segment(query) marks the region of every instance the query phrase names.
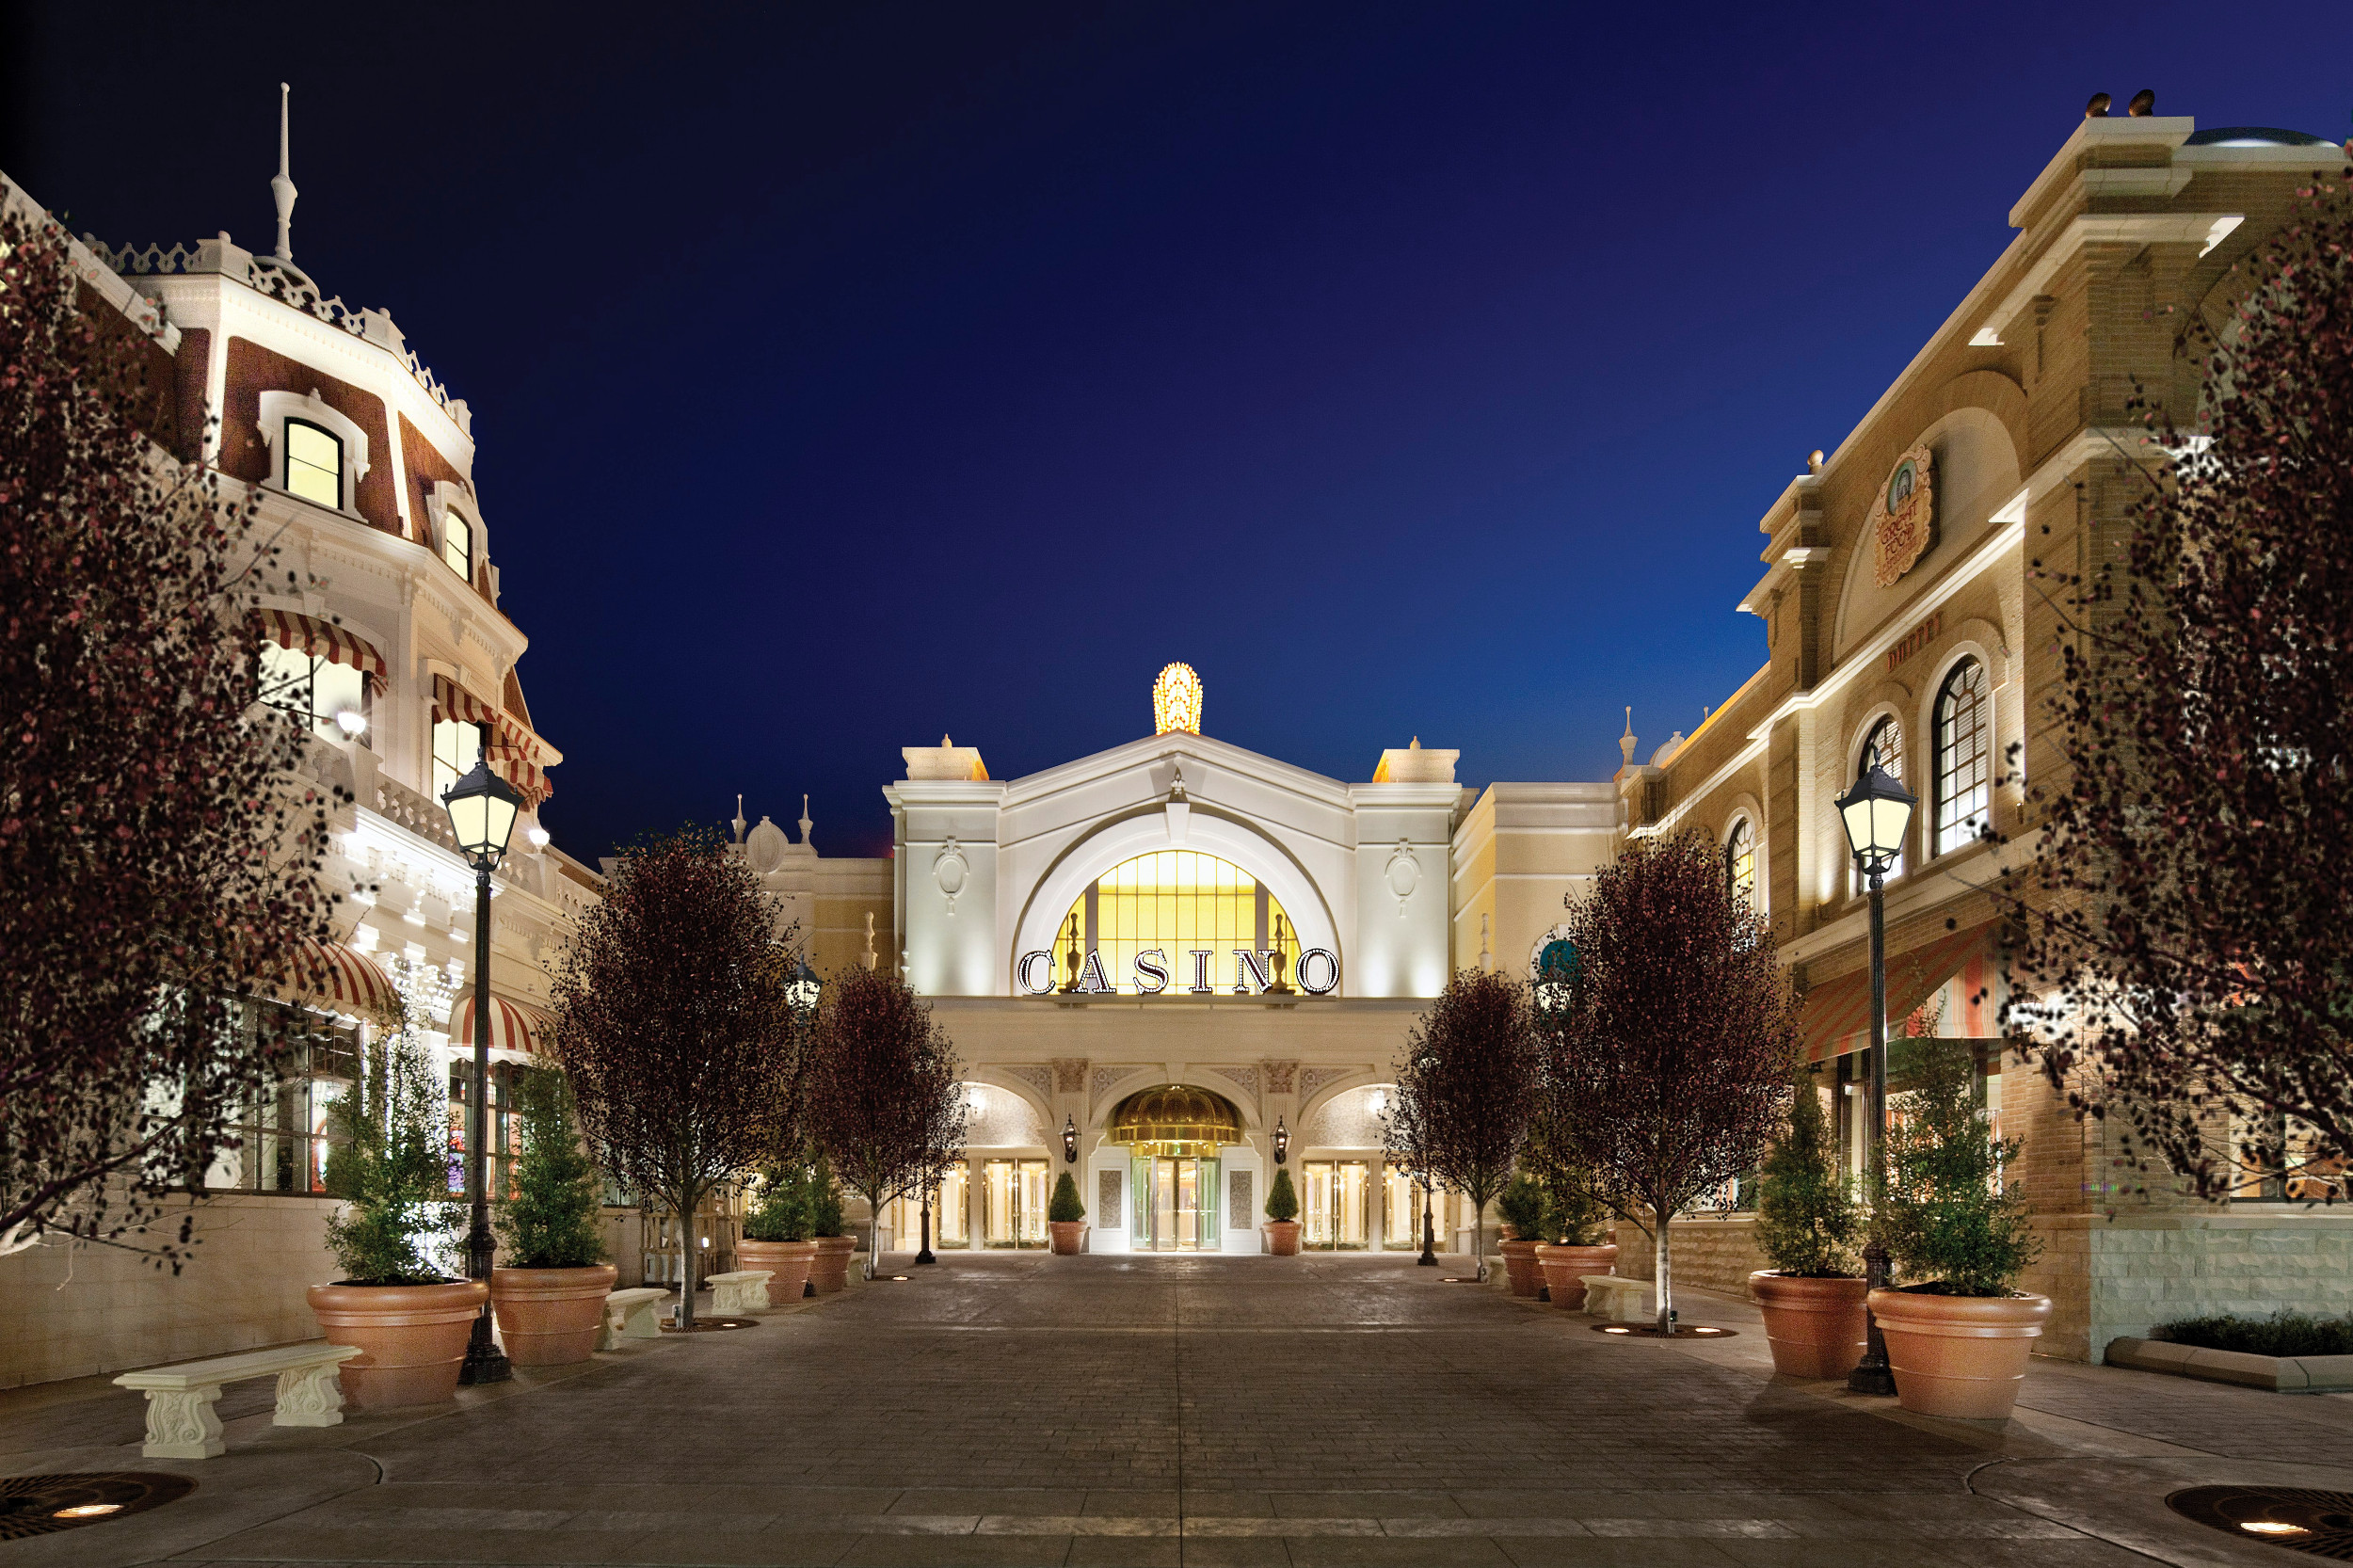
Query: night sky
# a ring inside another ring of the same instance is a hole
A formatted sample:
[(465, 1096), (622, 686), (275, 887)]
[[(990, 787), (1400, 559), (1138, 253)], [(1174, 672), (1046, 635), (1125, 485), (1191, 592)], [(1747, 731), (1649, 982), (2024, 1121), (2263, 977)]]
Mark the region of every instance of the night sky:
[(90, 6), (42, 0), (0, 39), (1, 165), (49, 207), (111, 242), (274, 241), (277, 82), (294, 84), (295, 258), (330, 294), (390, 310), (425, 362), (474, 410), (478, 482), (506, 610), (533, 639), (520, 671), (540, 729), (567, 754), (545, 820), (575, 855), (687, 818), (795, 817), (808, 791), (824, 852), (882, 854), (899, 748), (952, 733), (1006, 779), (1150, 733), (1150, 680), (1172, 658), (1201, 670), (1209, 734), (1345, 779), (1368, 779), (1384, 745), (1459, 746), (1464, 781), (1607, 777), (1627, 703), (1647, 753), (1764, 662), (1763, 626), (1733, 606), (1762, 572), (1756, 520), (1814, 447), (1833, 448), (2008, 242), (2006, 213), (2100, 91), (2157, 90), (2159, 112), (2345, 136), (2353, 99), (2353, 8), (2328, 4), (1748, 7), (864, 4), (744, 8)]

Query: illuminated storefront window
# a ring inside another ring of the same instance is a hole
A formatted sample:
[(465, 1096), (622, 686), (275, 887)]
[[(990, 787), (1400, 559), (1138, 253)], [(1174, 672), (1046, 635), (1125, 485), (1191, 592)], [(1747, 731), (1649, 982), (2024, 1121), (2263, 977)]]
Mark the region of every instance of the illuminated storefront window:
[[(959, 1163), (946, 1172), (941, 1184), (931, 1195), (931, 1242), (935, 1246), (967, 1246), (968, 1239), (968, 1221), (969, 1194), (968, 1172)], [(894, 1250), (915, 1251), (920, 1243), (922, 1199), (920, 1194), (908, 1194), (893, 1200), (885, 1208), (886, 1223), (890, 1229)]]
[(1369, 1243), (1369, 1178), (1368, 1163), (1361, 1160), (1317, 1161), (1304, 1161), (1303, 1245), (1333, 1249), (1364, 1249)]
[(1241, 975), (1237, 948), (1263, 955), (1265, 988), (1279, 993), (1293, 990), (1299, 947), (1296, 932), (1279, 902), (1242, 870), (1218, 857), (1195, 852), (1169, 850), (1139, 856), (1114, 867), (1085, 890), (1064, 920), (1055, 947), (1056, 987), (1068, 992), (1091, 988), (1087, 953), (1097, 954), (1101, 987), (1126, 994), (1233, 993), (1245, 978), (1252, 992), (1260, 988), (1257, 974)]

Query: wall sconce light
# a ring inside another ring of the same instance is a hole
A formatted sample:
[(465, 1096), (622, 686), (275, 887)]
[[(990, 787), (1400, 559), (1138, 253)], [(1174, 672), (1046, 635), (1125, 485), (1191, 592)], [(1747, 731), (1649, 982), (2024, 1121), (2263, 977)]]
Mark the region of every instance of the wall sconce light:
[(1283, 1118), (1278, 1115), (1278, 1124), (1273, 1135), (1273, 1144), (1275, 1162), (1278, 1166), (1286, 1163), (1289, 1136)]
[(1063, 1136), (1066, 1162), (1075, 1163), (1077, 1159), (1078, 1134), (1074, 1117), (1066, 1116)]

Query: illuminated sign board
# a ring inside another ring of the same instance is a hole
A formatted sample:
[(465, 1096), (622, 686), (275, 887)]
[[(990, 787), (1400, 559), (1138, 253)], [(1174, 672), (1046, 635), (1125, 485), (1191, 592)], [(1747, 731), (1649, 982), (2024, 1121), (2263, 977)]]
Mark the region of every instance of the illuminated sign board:
[[(1281, 994), (1294, 990), (1317, 997), (1335, 991), (1339, 981), (1339, 959), (1330, 949), (1309, 948), (1300, 953), (1289, 984), (1282, 974), (1283, 955), (1279, 950), (1234, 949), (1233, 996)], [(1157, 947), (1135, 952), (1128, 983), (1137, 996), (1167, 993), (1179, 978), (1190, 982), (1179, 988), (1179, 994), (1210, 995), (1218, 991), (1211, 975), (1217, 950), (1187, 949), (1180, 964), (1172, 964), (1168, 950)], [(1121, 989), (1108, 977), (1099, 950), (1089, 950), (1076, 972), (1057, 986), (1053, 953), (1046, 949), (1021, 953), (1013, 969), (1016, 988), (1022, 995), (1118, 995)]]

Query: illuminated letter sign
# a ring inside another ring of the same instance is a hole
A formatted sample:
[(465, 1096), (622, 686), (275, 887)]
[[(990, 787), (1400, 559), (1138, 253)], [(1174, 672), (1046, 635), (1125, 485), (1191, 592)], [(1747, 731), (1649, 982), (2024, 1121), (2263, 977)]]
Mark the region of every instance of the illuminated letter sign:
[[(1311, 995), (1326, 995), (1336, 988), (1339, 978), (1339, 967), (1337, 954), (1329, 950), (1319, 948), (1309, 948), (1301, 952), (1295, 968), (1295, 977), (1300, 989)], [(1323, 968), (1321, 980), (1311, 978), (1312, 967), (1320, 961)]]
[(1111, 994), (1115, 988), (1107, 981), (1098, 951), (1089, 950), (1077, 989), (1083, 994)]
[(1135, 984), (1140, 995), (1156, 995), (1166, 989), (1170, 980), (1164, 949), (1155, 948), (1138, 952), (1132, 962), (1137, 976)]
[(1189, 954), (1193, 960), (1193, 982), (1189, 989), (1192, 994), (1210, 994), (1215, 990), (1210, 979), (1209, 967), (1214, 954), (1213, 950), (1189, 950)]
[[(1040, 950), (1022, 954), (1016, 962), (1016, 980), (1017, 988), (1030, 996), (1046, 995), (1053, 989), (1052, 956), (1049, 952)], [(1037, 971), (1042, 964), (1044, 972), (1041, 980)]]
[(1250, 995), (1253, 985), (1257, 993), (1264, 994), (1270, 984), (1270, 966), (1272, 952), (1240, 949), (1232, 951), (1237, 959), (1237, 979), (1233, 990), (1236, 995)]

